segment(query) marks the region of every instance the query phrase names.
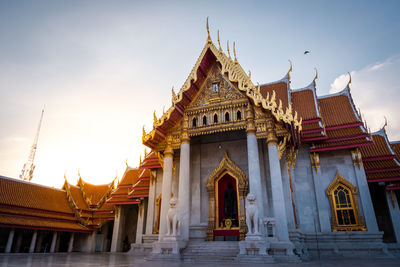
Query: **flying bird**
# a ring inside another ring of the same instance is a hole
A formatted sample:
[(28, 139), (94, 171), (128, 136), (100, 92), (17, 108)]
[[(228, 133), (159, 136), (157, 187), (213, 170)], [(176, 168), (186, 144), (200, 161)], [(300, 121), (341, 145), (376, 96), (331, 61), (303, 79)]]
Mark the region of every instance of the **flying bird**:
[(304, 55), (306, 55), (310, 53), (310, 51), (306, 50), (304, 53)]

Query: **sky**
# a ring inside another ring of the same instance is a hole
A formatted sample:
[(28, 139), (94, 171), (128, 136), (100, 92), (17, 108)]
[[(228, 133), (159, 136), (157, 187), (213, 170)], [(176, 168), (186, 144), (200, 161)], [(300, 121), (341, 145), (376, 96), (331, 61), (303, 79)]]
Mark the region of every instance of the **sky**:
[[(314, 68), (318, 68), (317, 95), (324, 95), (342, 90), (348, 81), (348, 72), (352, 74), (351, 93), (372, 132), (380, 130), (386, 117), (388, 122), (387, 132), (391, 140), (400, 140), (399, 106), (400, 86), (396, 79), (400, 73), (400, 38), (399, 1), (201, 1), (63, 1), (57, 0), (39, 1), (0, 0), (0, 175), (17, 178), (28, 157), (36, 132), (42, 107), (45, 111), (35, 159), (36, 168), (32, 182), (61, 188), (65, 174), (69, 182), (76, 183), (79, 170), (83, 179), (94, 184), (109, 183), (115, 176), (122, 177), (127, 161), (130, 166), (136, 167), (145, 148), (141, 142), (143, 124), (147, 132), (152, 129), (153, 111), (159, 116), (171, 106), (171, 87), (178, 91), (186, 79), (204, 46), (207, 37), (205, 22), (208, 15), (212, 41), (216, 42), (218, 29), (225, 52), (227, 43), (235, 41), (238, 61), (245, 70), (251, 70), (253, 84), (277, 81), (287, 73), (290, 59), (293, 63), (291, 89), (306, 87), (316, 75)], [(304, 55), (306, 49), (310, 54)]]

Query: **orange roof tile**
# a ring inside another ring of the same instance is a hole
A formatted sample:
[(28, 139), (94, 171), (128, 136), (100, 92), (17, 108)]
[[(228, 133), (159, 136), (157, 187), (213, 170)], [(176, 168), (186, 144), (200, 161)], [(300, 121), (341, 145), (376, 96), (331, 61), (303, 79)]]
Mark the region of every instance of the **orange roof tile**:
[(318, 103), (320, 107), (322, 116), (324, 120), (326, 127), (344, 125), (348, 124), (352, 124), (360, 122), (356, 115), (349, 98), (346, 94), (340, 93), (342, 94), (331, 95), (333, 96), (322, 97), (318, 98)]
[(373, 145), (364, 147), (360, 149), (363, 158), (369, 158), (385, 156), (393, 155), (384, 136), (380, 133), (375, 133), (371, 135), (374, 142), (374, 144)]
[(10, 178), (2, 178), (0, 180), (0, 204), (43, 210), (66, 213), (71, 213), (71, 209), (67, 200), (65, 191), (36, 184), (22, 181)]
[[(306, 90), (293, 91), (291, 94), (291, 98), (293, 105), (293, 109), (298, 112), (298, 115), (304, 120), (302, 121), (309, 120), (319, 118), (316, 105), (314, 98), (314, 91), (311, 89), (304, 89)], [(304, 131), (304, 126), (307, 124), (303, 124), (303, 129)]]
[(278, 104), (280, 99), (282, 102), (282, 108), (285, 110), (288, 105), (288, 86), (286, 82), (284, 81), (279, 81), (273, 83), (265, 84), (260, 86), (260, 91), (263, 97), (266, 98), (268, 93), (269, 93), (270, 98), (271, 96), (273, 91), (275, 91), (276, 95), (277, 102)]

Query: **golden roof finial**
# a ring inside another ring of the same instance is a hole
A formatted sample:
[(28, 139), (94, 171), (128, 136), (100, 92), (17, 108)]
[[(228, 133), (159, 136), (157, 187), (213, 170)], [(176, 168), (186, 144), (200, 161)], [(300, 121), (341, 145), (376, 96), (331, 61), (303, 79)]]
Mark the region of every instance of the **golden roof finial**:
[(249, 74), (248, 75), (250, 80), (251, 78), (251, 71), (249, 69)]
[(143, 124), (143, 136), (146, 136), (145, 126)]
[(314, 69), (316, 73), (314, 78), (314, 82), (317, 78), (318, 80), (318, 71), (316, 67), (314, 67)]
[(292, 62), (289, 58), (288, 62), (289, 60), (290, 67), (288, 71), (288, 75), (291, 71), (292, 73)]
[(172, 85), (172, 101), (173, 99), (173, 102), (176, 97), (176, 95), (174, 91), (174, 87)]
[(221, 45), (220, 42), (219, 30), (218, 29), (217, 34), (218, 40), (219, 50), (222, 51)]
[(385, 122), (382, 128), (386, 133), (386, 129), (385, 129), (388, 123), (387, 124), (387, 120), (386, 116), (384, 116)]
[(208, 20), (208, 16), (207, 15), (206, 24), (206, 28), (208, 36), (207, 39), (207, 43), (212, 43), (210, 35), (209, 26)]
[(139, 167), (142, 163), (142, 158), (140, 154), (140, 162)]
[(64, 178), (67, 183), (67, 179), (66, 176), (67, 170), (65, 170), (64, 174)]
[(227, 51), (229, 58), (231, 58), (230, 54), (229, 45), (229, 40), (227, 40)]
[(145, 148), (144, 151), (144, 156), (146, 159), (147, 155), (147, 148)]
[(78, 176), (80, 180), (81, 178), (80, 169), (78, 169)]
[(237, 63), (238, 61), (237, 60), (235, 46), (235, 42), (233, 42), (233, 48), (234, 58), (234, 62)]
[(157, 111), (154, 111), (153, 116), (153, 121), (154, 119), (153, 124), (155, 125), (157, 121), (156, 112)]
[(126, 164), (126, 167), (128, 167), (128, 159), (126, 159), (126, 163), (125, 161)]
[(347, 86), (349, 86), (351, 84), (352, 80), (351, 73), (349, 72), (348, 71), (349, 79)]

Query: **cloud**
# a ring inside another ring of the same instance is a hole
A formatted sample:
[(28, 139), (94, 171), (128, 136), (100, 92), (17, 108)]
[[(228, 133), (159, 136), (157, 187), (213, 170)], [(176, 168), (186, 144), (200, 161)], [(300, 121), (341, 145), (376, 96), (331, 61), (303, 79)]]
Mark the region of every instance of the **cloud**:
[[(400, 84), (397, 79), (400, 72), (400, 54), (389, 58), (383, 62), (377, 62), (365, 67), (360, 70), (351, 71), (352, 82), (350, 86), (352, 95), (356, 106), (359, 107), (364, 118), (367, 122), (368, 127), (373, 131), (379, 130), (384, 125), (384, 116), (388, 121), (387, 133), (388, 133), (390, 140), (400, 140), (400, 120), (397, 119), (400, 112)], [(334, 93), (343, 89), (348, 82), (349, 78), (347, 74), (343, 74), (336, 78), (331, 85), (330, 93)]]

